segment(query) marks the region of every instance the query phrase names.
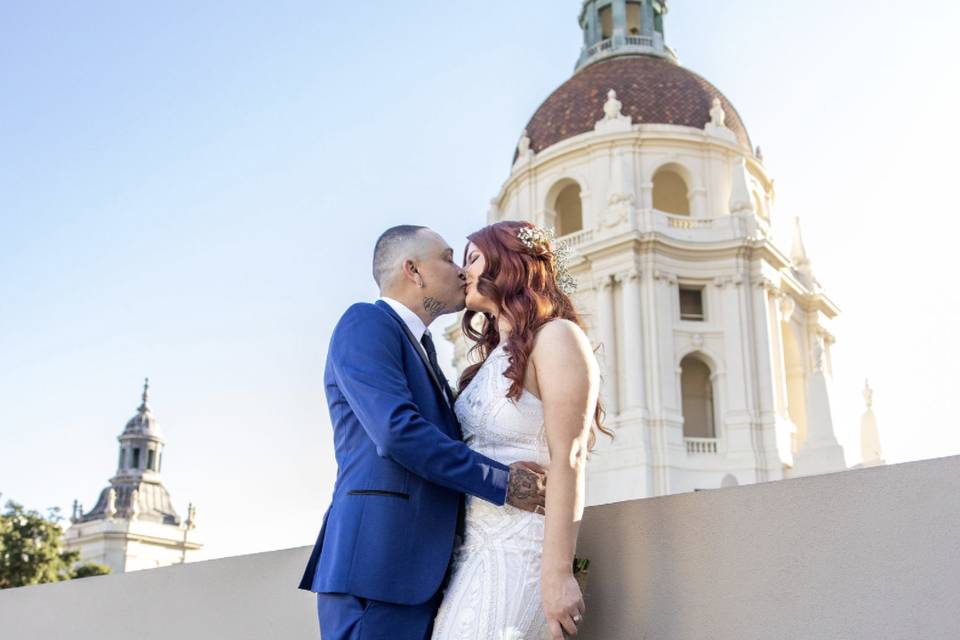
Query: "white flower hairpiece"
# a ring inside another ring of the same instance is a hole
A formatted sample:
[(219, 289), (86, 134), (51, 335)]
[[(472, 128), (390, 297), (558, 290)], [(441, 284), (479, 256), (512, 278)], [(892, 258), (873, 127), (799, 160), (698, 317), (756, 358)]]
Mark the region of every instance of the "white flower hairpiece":
[[(561, 242), (553, 247), (557, 288), (566, 295), (571, 295), (577, 290), (577, 282), (569, 272), (568, 266), (573, 254), (572, 250), (567, 243)], [(534, 252), (545, 250), (554, 239), (555, 235), (553, 229), (547, 229), (537, 226), (521, 228), (517, 233), (517, 238), (529, 249)]]

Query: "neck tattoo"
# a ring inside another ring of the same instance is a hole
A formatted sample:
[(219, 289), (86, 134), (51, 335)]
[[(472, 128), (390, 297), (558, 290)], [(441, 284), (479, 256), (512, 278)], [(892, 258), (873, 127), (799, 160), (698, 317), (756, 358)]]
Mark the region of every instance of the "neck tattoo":
[(435, 318), (442, 314), (446, 309), (446, 305), (440, 301), (432, 297), (428, 297), (423, 300), (423, 308), (431, 318)]

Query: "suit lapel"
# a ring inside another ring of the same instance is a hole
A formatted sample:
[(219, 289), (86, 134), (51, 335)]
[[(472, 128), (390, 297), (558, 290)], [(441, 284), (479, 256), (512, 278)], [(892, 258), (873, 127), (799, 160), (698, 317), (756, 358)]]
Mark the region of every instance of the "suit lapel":
[(404, 334), (413, 347), (425, 368), (434, 385), (435, 389), (440, 395), (444, 405), (450, 408), (448, 400), (443, 388), (443, 382), (438, 378), (425, 353), (419, 342), (408, 328), (406, 324), (393, 310), (388, 304), (378, 300), (375, 305), (387, 312), (390, 317), (400, 326)]

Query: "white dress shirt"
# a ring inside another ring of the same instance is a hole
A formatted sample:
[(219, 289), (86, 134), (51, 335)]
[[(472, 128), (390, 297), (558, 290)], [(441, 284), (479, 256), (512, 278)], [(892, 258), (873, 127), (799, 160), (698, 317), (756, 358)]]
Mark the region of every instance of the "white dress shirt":
[(389, 305), (399, 316), (419, 343), (423, 336), (427, 331), (427, 327), (419, 317), (411, 310), (402, 303), (391, 298), (387, 297), (381, 297), (380, 299)]

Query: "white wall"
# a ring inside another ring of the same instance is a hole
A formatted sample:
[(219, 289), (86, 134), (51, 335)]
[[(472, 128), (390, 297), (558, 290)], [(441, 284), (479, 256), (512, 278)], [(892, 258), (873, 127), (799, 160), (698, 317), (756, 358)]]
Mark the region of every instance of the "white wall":
[[(960, 457), (956, 457), (600, 506), (589, 509), (581, 532), (580, 553), (592, 559), (586, 622), (579, 637), (588, 640), (854, 640), (926, 640), (956, 638), (956, 612), (960, 610)], [(0, 618), (4, 638), (93, 640), (168, 639), (292, 640), (318, 638), (313, 596), (295, 589), (310, 548), (293, 549), (56, 584), (0, 591)]]

